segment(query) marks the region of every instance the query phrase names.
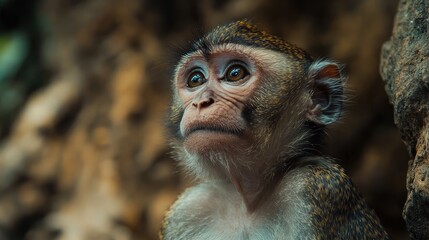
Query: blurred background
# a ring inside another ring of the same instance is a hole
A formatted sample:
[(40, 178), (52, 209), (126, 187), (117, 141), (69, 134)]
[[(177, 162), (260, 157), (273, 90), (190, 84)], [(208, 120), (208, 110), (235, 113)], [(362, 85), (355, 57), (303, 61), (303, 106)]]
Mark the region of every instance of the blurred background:
[(342, 121), (329, 129), (323, 152), (339, 159), (371, 207), (375, 209), (383, 224), (394, 239), (408, 239), (401, 215), (406, 196), (405, 186), (408, 156), (406, 149), (393, 122), (392, 108), (388, 101), (379, 72), (379, 56), (382, 43), (389, 39), (397, 6), (397, 0), (330, 0), (322, 1), (300, 0), (145, 0), (39, 0), (0, 0), (0, 239), (68, 239), (72, 240), (89, 239), (156, 239), (165, 211), (183, 189), (191, 184), (179, 171), (170, 152), (164, 128), (165, 113), (170, 101), (169, 79), (175, 60), (175, 50), (188, 44), (197, 33), (245, 16), (270, 33), (277, 35), (307, 50), (316, 58), (328, 57), (345, 64), (348, 75), (348, 105)]

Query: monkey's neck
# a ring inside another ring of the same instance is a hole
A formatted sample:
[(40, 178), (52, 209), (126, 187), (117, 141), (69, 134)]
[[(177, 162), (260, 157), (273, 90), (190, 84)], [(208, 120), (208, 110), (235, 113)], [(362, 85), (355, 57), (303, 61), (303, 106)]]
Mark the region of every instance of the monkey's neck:
[(276, 176), (273, 178), (268, 180), (262, 177), (262, 175), (256, 176), (251, 177), (253, 178), (248, 178), (231, 175), (231, 181), (234, 186), (243, 199), (246, 206), (247, 212), (250, 213), (254, 212), (272, 193), (274, 189), (277, 185), (281, 179), (281, 176)]
[[(302, 154), (293, 156), (286, 158), (282, 161), (278, 161), (278, 164), (271, 169), (265, 169), (261, 166), (260, 172), (248, 172), (242, 171), (238, 174), (233, 172), (229, 172), (231, 181), (235, 188), (241, 196), (246, 206), (248, 213), (252, 213), (263, 204), (265, 200), (271, 196), (277, 186), (286, 174), (300, 164), (302, 159), (306, 159), (305, 155)], [(268, 171), (269, 175), (266, 175)]]

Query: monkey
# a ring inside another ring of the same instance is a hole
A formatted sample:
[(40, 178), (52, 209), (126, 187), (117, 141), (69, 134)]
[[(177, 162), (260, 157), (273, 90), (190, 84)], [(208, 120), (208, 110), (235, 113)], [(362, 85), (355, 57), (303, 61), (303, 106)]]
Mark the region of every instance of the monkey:
[(342, 65), (329, 59), (315, 60), (310, 54), (298, 47), (262, 30), (247, 20), (239, 20), (216, 28), (194, 42), (177, 63), (172, 80), (173, 94), (168, 123), (172, 138), (172, 146), (179, 163), (186, 174), (196, 179), (196, 185), (185, 190), (167, 212), (159, 238), (167, 240), (220, 239), (390, 239), (374, 211), (369, 208), (343, 169), (331, 158), (322, 156), (318, 150), (325, 126), (338, 121), (343, 107), (345, 76)]

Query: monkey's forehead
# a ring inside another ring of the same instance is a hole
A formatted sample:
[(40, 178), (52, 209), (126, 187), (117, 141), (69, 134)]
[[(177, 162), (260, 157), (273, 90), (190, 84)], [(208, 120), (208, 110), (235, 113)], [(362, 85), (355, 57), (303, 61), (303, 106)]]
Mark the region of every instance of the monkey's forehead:
[(219, 54), (228, 54), (233, 55), (238, 57), (243, 56), (247, 58), (252, 59), (254, 63), (272, 62), (270, 61), (274, 59), (278, 61), (281, 59), (286, 59), (284, 54), (280, 52), (272, 50), (259, 47), (253, 47), (232, 43), (228, 43), (226, 44), (222, 44), (211, 47), (209, 52), (201, 50), (197, 50), (188, 53), (182, 56), (176, 67), (177, 69), (184, 68), (191, 62), (197, 59), (202, 59), (207, 62), (208, 62), (214, 57)]
[(200, 51), (204, 54), (208, 54), (211, 53), (214, 46), (231, 43), (240, 45), (257, 47), (281, 52), (286, 54), (293, 58), (300, 60), (312, 60), (312, 57), (308, 53), (292, 44), (285, 41), (276, 36), (272, 35), (260, 30), (254, 25), (245, 20), (241, 20), (222, 26), (215, 27), (215, 29), (193, 43), (188, 53)]

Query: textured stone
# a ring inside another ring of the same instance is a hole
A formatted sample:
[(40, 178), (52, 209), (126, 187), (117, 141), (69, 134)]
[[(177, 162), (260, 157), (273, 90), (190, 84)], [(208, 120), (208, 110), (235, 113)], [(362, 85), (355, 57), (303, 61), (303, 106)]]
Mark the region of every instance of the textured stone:
[(429, 239), (429, 120), (429, 20), (429, 2), (425, 0), (401, 0), (399, 6), (391, 39), (383, 45), (381, 56), (381, 73), (386, 85), (386, 91), (393, 106), (395, 122), (400, 130), (402, 138), (407, 144), (411, 158), (407, 178), (407, 185), (408, 195), (403, 214), (405, 220), (412, 239)]

